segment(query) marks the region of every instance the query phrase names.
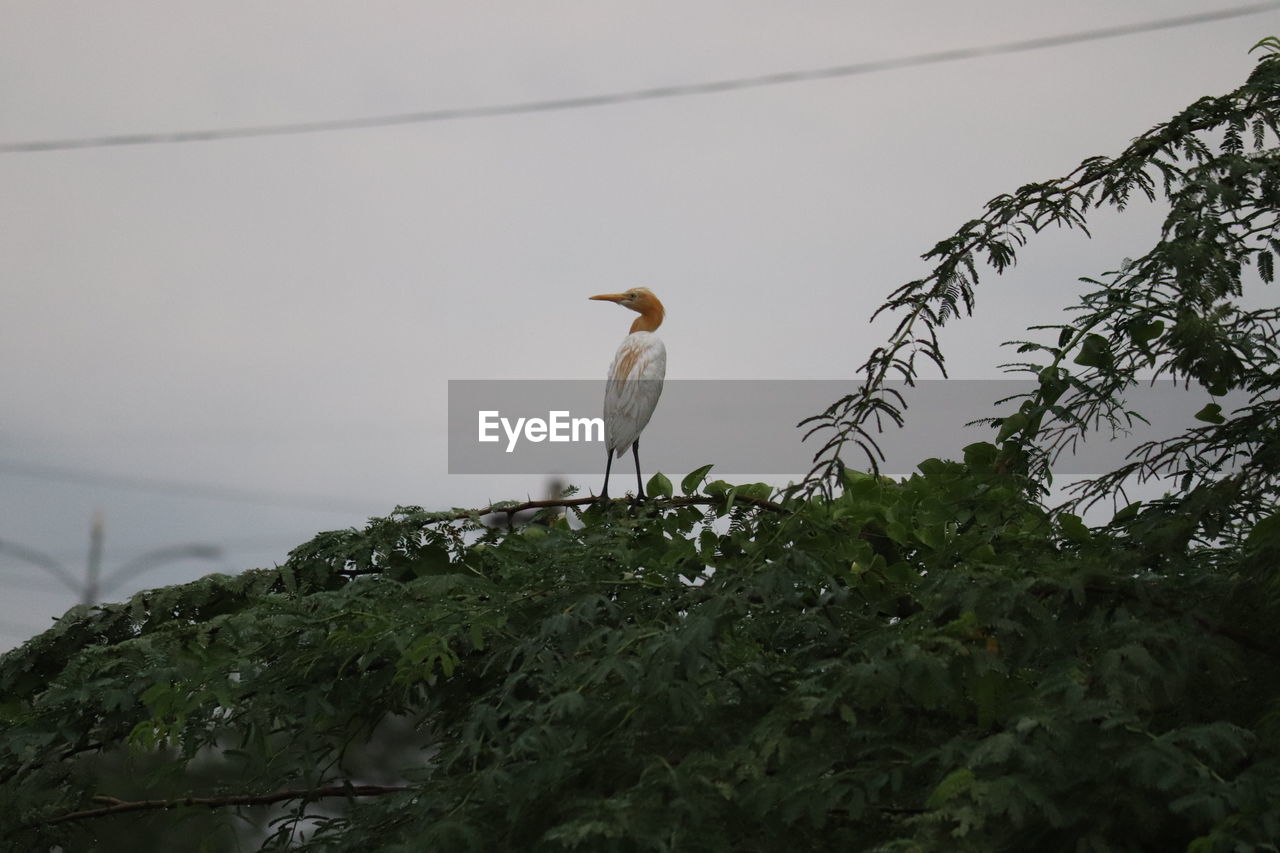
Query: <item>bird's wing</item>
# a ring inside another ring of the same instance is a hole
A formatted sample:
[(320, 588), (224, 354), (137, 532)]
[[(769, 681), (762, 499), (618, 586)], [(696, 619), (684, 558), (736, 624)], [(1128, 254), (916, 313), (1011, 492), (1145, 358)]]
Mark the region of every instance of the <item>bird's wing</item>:
[(621, 457), (640, 435), (650, 419), (660, 396), (666, 368), (666, 350), (660, 339), (648, 332), (636, 332), (627, 336), (618, 350), (611, 367), (605, 396), (604, 415), (607, 448)]

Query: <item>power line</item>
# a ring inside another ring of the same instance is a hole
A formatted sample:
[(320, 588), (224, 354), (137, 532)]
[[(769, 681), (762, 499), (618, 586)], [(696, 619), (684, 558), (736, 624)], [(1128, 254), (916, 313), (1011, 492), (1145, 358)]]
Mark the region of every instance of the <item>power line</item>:
[(0, 460), (0, 473), (53, 482), (60, 482), (172, 495), (180, 497), (347, 514), (368, 512), (369, 505), (334, 497), (305, 495), (244, 489), (210, 484), (122, 476), (5, 460)]
[(888, 59), (730, 79), (592, 95), (463, 108), (441, 109), (367, 117), (162, 133), (144, 133), (0, 143), (0, 153), (28, 153), (61, 150), (215, 141), (229, 139), (317, 133), (592, 108), (640, 101), (678, 98), (851, 76), (991, 56), (1025, 52), (1227, 20), (1280, 9), (1280, 0), (1206, 12), (970, 48), (959, 48)]

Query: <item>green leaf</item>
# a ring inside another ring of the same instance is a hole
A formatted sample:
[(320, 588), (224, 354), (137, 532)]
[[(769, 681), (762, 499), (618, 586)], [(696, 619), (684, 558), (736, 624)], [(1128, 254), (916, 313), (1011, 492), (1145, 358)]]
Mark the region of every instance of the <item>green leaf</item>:
[(711, 497), (722, 497), (735, 488), (733, 485), (723, 480), (717, 480), (706, 483), (704, 493)]
[(738, 494), (751, 499), (764, 501), (769, 499), (772, 495), (774, 490), (772, 486), (766, 483), (758, 483), (742, 484), (737, 487)]
[(1280, 514), (1275, 514), (1258, 521), (1248, 535), (1246, 545), (1250, 550), (1271, 549), (1280, 549)]
[(1137, 501), (1127, 505), (1114, 515), (1111, 522), (1113, 524), (1126, 522), (1136, 516), (1142, 505), (1142, 501)]
[(998, 455), (998, 449), (994, 444), (987, 442), (977, 442), (963, 448), (963, 457), (965, 464), (971, 467), (981, 469), (990, 468), (994, 463)]
[(1063, 513), (1058, 516), (1059, 527), (1065, 537), (1071, 541), (1078, 543), (1088, 543), (1091, 539), (1091, 533), (1080, 517), (1069, 513)]
[(1130, 336), (1134, 342), (1140, 345), (1144, 345), (1159, 337), (1163, 331), (1165, 325), (1162, 320), (1157, 319), (1149, 322), (1132, 327), (1129, 331)]
[(1002, 442), (1014, 434), (1024, 429), (1029, 424), (1029, 418), (1025, 413), (1019, 412), (1001, 419), (1001, 424), (999, 432), (997, 436), (997, 442)]
[(653, 475), (646, 485), (646, 493), (650, 495), (661, 495), (667, 498), (673, 498), (673, 487), (671, 482), (663, 473), (659, 472)]
[(945, 633), (956, 638), (971, 636), (982, 630), (983, 626), (975, 611), (967, 610), (940, 628)]
[(708, 528), (704, 528), (700, 533), (698, 539), (698, 547), (701, 559), (708, 562), (714, 559), (719, 543), (720, 537), (712, 530)]
[(1214, 424), (1220, 424), (1224, 423), (1226, 419), (1222, 414), (1222, 410), (1220, 405), (1216, 403), (1209, 403), (1196, 413), (1193, 417), (1203, 422)]
[(1039, 371), (1038, 376), (1041, 397), (1045, 405), (1051, 406), (1058, 401), (1070, 385), (1064, 371), (1054, 366), (1046, 366)]
[(707, 464), (696, 469), (685, 476), (681, 482), (681, 490), (684, 495), (692, 495), (696, 493), (698, 489), (705, 480), (709, 471), (715, 466), (712, 464)]
[(1212, 836), (1201, 836), (1192, 840), (1186, 849), (1186, 853), (1212, 853), (1219, 848)]
[(1111, 364), (1112, 360), (1109, 341), (1104, 337), (1091, 333), (1086, 336), (1074, 361), (1081, 366), (1102, 368)]
[(448, 550), (442, 544), (432, 543), (422, 547), (408, 566), (415, 577), (420, 577), (431, 575), (447, 574), (464, 570), (460, 565), (456, 566), (451, 562)]
[(946, 528), (942, 525), (921, 525), (915, 528), (916, 537), (922, 543), (931, 549), (936, 550), (940, 550), (945, 547), (947, 539), (946, 536)]
[(917, 463), (916, 467), (921, 473), (927, 477), (934, 476), (942, 476), (948, 468), (948, 464), (937, 458), (929, 458)]
[(967, 768), (960, 768), (947, 775), (936, 787), (926, 801), (926, 806), (931, 809), (939, 808), (951, 800), (971, 789), (975, 781), (975, 777), (972, 771)]

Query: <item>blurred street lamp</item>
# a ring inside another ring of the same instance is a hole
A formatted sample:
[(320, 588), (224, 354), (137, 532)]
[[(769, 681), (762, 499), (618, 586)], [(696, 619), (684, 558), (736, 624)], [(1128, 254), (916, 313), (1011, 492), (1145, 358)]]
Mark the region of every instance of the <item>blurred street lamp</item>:
[(89, 605), (97, 602), (100, 596), (132, 578), (165, 564), (184, 559), (215, 559), (221, 556), (221, 549), (215, 546), (202, 544), (187, 544), (162, 547), (145, 553), (117, 567), (106, 578), (101, 577), (101, 564), (104, 534), (102, 514), (96, 513), (91, 527), (90, 544), (84, 579), (80, 580), (60, 562), (44, 553), (10, 541), (0, 540), (0, 553), (7, 554), (39, 568), (56, 578), (76, 594), (84, 604)]

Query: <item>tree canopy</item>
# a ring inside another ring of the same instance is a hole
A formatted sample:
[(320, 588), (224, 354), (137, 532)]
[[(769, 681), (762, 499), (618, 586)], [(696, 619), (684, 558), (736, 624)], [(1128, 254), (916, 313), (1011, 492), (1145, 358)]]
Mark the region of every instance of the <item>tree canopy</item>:
[[(892, 851), (1265, 851), (1280, 845), (1280, 646), (1270, 629), (1280, 618), (1276, 308), (1249, 308), (1248, 294), (1273, 280), (1280, 204), (1280, 42), (1267, 40), (1251, 77), (1233, 93), (1200, 100), (1110, 158), (1092, 157), (1066, 176), (1006, 193), (928, 253), (932, 273), (893, 292), (884, 308), (902, 321), (866, 362), (862, 387), (810, 421), (824, 441), (809, 479), (787, 490), (712, 480), (706, 467), (674, 484), (657, 474), (644, 505), (549, 502), (543, 522), (516, 528), (481, 524), (482, 513), (402, 507), (362, 528), (323, 533), (293, 551), (283, 566), (139, 593), (124, 603), (73, 608), (50, 629), (0, 659), (0, 835), (12, 850), (144, 849), (730, 851), (829, 849)], [(908, 397), (887, 389), (888, 377), (917, 378), (917, 358), (944, 366), (936, 329), (973, 308), (982, 269), (1007, 270), (1020, 247), (1046, 226), (1086, 227), (1089, 211), (1143, 197), (1169, 205), (1157, 245), (1090, 283), (1071, 321), (1040, 327), (1017, 345), (1038, 388), (992, 421), (993, 441), (971, 444), (959, 460), (922, 459), (915, 475), (895, 482), (875, 472), (875, 417), (906, 418)], [(1204, 404), (1195, 430), (1144, 448), (1123, 468), (1081, 485), (1072, 504), (1046, 505), (1053, 456), (1084, 436), (1137, 416), (1124, 397), (1143, 372), (1172, 376), (1216, 396), (1244, 389), (1251, 401), (1236, 412)], [(1167, 494), (1088, 525), (1078, 512), (1137, 478), (1165, 478)], [(873, 470), (857, 471), (843, 451), (861, 445)]]

